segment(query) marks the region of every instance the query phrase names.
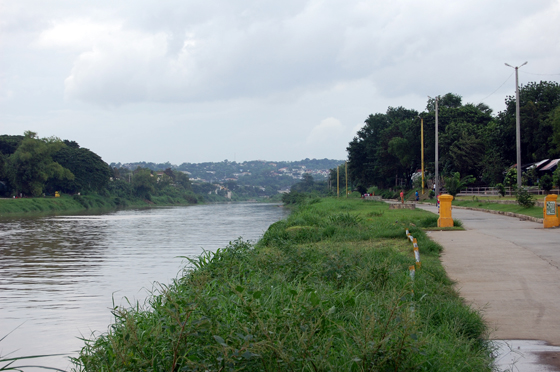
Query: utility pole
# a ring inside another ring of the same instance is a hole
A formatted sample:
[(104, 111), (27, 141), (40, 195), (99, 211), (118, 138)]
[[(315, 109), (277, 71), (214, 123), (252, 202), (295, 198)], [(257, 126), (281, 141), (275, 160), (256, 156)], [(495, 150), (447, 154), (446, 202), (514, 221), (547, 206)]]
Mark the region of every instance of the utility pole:
[(337, 166), (337, 198), (339, 198), (339, 166)]
[(523, 66), (527, 64), (527, 60), (526, 62), (519, 66), (515, 67), (505, 63), (506, 66), (511, 67), (515, 69), (516, 94), (516, 134), (517, 168), (517, 187), (521, 189), (521, 178), (522, 174), (521, 167), (521, 143), (520, 136), (521, 138), (520, 131), (520, 99), (519, 94), (518, 73), (518, 69)]
[(348, 173), (347, 162), (345, 162), (345, 177), (346, 193), (346, 198), (348, 198)]
[(435, 102), (435, 193), (436, 199), (439, 194), (439, 172), (438, 155), (439, 157), (438, 150), (438, 105), (439, 97), (436, 97)]
[(424, 174), (425, 176), (424, 169), (424, 139), (423, 122), (423, 118), (421, 117), (420, 116), (421, 120), (421, 158), (422, 186), (422, 194), (424, 194), (425, 185), (425, 181)]

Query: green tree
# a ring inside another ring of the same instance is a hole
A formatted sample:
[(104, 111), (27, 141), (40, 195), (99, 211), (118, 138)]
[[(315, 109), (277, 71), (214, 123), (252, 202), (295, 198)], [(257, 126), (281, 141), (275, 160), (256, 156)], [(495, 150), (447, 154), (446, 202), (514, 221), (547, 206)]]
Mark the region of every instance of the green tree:
[(553, 173), (553, 183), (556, 187), (560, 188), (560, 166), (557, 166), (556, 170)]
[[(553, 137), (553, 126), (550, 120), (552, 113), (560, 104), (560, 85), (555, 82), (542, 81), (538, 83), (533, 82), (520, 87), (521, 154), (522, 165), (547, 158), (557, 150)], [(498, 114), (497, 118), (500, 128), (500, 143), (508, 144), (503, 148), (505, 157), (512, 164), (516, 162), (516, 105), (515, 96), (508, 96), (506, 100), (506, 109)]]
[(17, 149), (25, 137), (26, 136), (18, 135), (0, 135), (0, 152), (7, 156), (13, 154)]
[[(350, 177), (353, 183), (366, 189), (373, 184), (383, 188), (395, 182), (395, 177), (409, 179), (411, 175), (419, 165), (420, 145), (420, 128), (417, 111), (406, 109), (402, 107), (389, 107), (385, 114), (372, 114), (366, 119), (364, 127), (359, 131), (347, 148), (348, 154), (348, 166)], [(406, 147), (409, 151), (404, 151)]]
[(157, 180), (156, 177), (153, 176), (152, 171), (146, 168), (138, 168), (133, 172), (132, 185), (137, 196), (145, 198), (149, 200), (151, 199), (150, 193), (154, 193)]
[(53, 154), (54, 154), (66, 145), (59, 139), (54, 137), (41, 139), (37, 138), (37, 134), (33, 132), (27, 131), (24, 134), (24, 138), (17, 150), (8, 158), (8, 171), (11, 182), (16, 192), (38, 196), (42, 194), (46, 182), (52, 178), (60, 180), (73, 180), (74, 176), (71, 171), (63, 167), (52, 159)]
[(558, 156), (560, 155), (560, 104), (555, 110), (550, 113), (549, 122), (552, 129), (552, 134), (551, 145), (552, 143), (551, 155)]
[(455, 172), (451, 177), (444, 177), (445, 187), (448, 193), (454, 197), (462, 190), (472, 183), (477, 179), (471, 175), (466, 176), (461, 178), (459, 172)]
[(101, 157), (88, 149), (80, 147), (76, 142), (65, 140), (63, 144), (67, 145), (63, 147), (52, 156), (53, 160), (69, 170), (74, 174), (75, 178), (71, 180), (51, 180), (47, 186), (50, 191), (57, 190), (61, 190), (65, 192), (80, 192), (93, 191), (98, 192), (107, 187), (112, 173), (111, 169), (107, 163), (103, 161)]
[(188, 175), (187, 174), (180, 171), (174, 171), (175, 179), (175, 183), (181, 187), (185, 190), (191, 190), (191, 183)]

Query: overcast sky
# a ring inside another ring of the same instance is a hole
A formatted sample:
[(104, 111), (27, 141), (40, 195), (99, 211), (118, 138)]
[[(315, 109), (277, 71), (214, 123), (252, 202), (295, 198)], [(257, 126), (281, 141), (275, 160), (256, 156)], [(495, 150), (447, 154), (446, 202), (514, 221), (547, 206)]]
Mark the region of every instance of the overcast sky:
[(183, 0), (179, 1), (109, 0), (83, 1), (71, 0), (0, 0), (0, 133), (21, 134), (28, 129), (44, 137), (53, 136), (73, 140), (99, 154), (107, 162), (151, 161), (175, 163), (232, 160), (299, 160), (305, 158), (346, 159), (346, 147), (369, 114), (386, 111), (388, 106), (400, 106), (423, 111), (428, 97), (452, 92), (463, 96), (463, 102), (486, 102), (496, 113), (504, 108), (504, 98), (515, 93), (514, 69), (504, 66), (530, 62), (519, 70), (520, 84), (541, 80), (560, 81), (560, 0), (411, 0), (373, 1), (335, 0)]

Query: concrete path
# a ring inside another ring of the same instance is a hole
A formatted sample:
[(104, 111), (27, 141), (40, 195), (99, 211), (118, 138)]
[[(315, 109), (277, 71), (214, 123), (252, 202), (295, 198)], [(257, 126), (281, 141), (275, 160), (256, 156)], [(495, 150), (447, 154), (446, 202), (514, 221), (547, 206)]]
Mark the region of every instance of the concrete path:
[[(453, 218), (461, 220), (466, 231), (454, 231), (428, 232), (429, 236), (443, 246), (442, 262), (450, 278), (457, 282), (456, 287), (462, 297), (476, 308), (483, 310), (484, 317), (493, 331), (489, 338), (503, 340), (542, 340), (554, 345), (560, 346), (560, 229), (543, 229), (542, 225), (534, 222), (524, 221), (515, 218), (468, 210), (452, 209)], [(437, 213), (436, 207), (418, 204), (417, 207)]]

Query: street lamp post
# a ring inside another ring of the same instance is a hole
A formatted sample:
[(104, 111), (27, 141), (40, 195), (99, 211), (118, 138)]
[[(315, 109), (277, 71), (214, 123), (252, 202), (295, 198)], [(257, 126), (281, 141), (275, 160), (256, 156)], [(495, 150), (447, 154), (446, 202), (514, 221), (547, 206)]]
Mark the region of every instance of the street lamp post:
[(439, 167), (438, 160), (439, 162), (438, 140), (438, 105), (439, 97), (436, 97), (435, 102), (435, 195), (437, 199), (437, 197), (439, 193)]
[(425, 184), (424, 162), (424, 140), (423, 121), (423, 117), (419, 116), (421, 120), (421, 162), (422, 190), (422, 194), (424, 194)]
[(520, 136), (521, 138), (520, 131), (520, 99), (519, 95), (518, 74), (518, 69), (523, 66), (529, 62), (526, 62), (521, 65), (515, 67), (505, 63), (506, 66), (511, 67), (515, 69), (516, 91), (516, 137), (517, 159), (517, 187), (521, 189), (521, 143)]

